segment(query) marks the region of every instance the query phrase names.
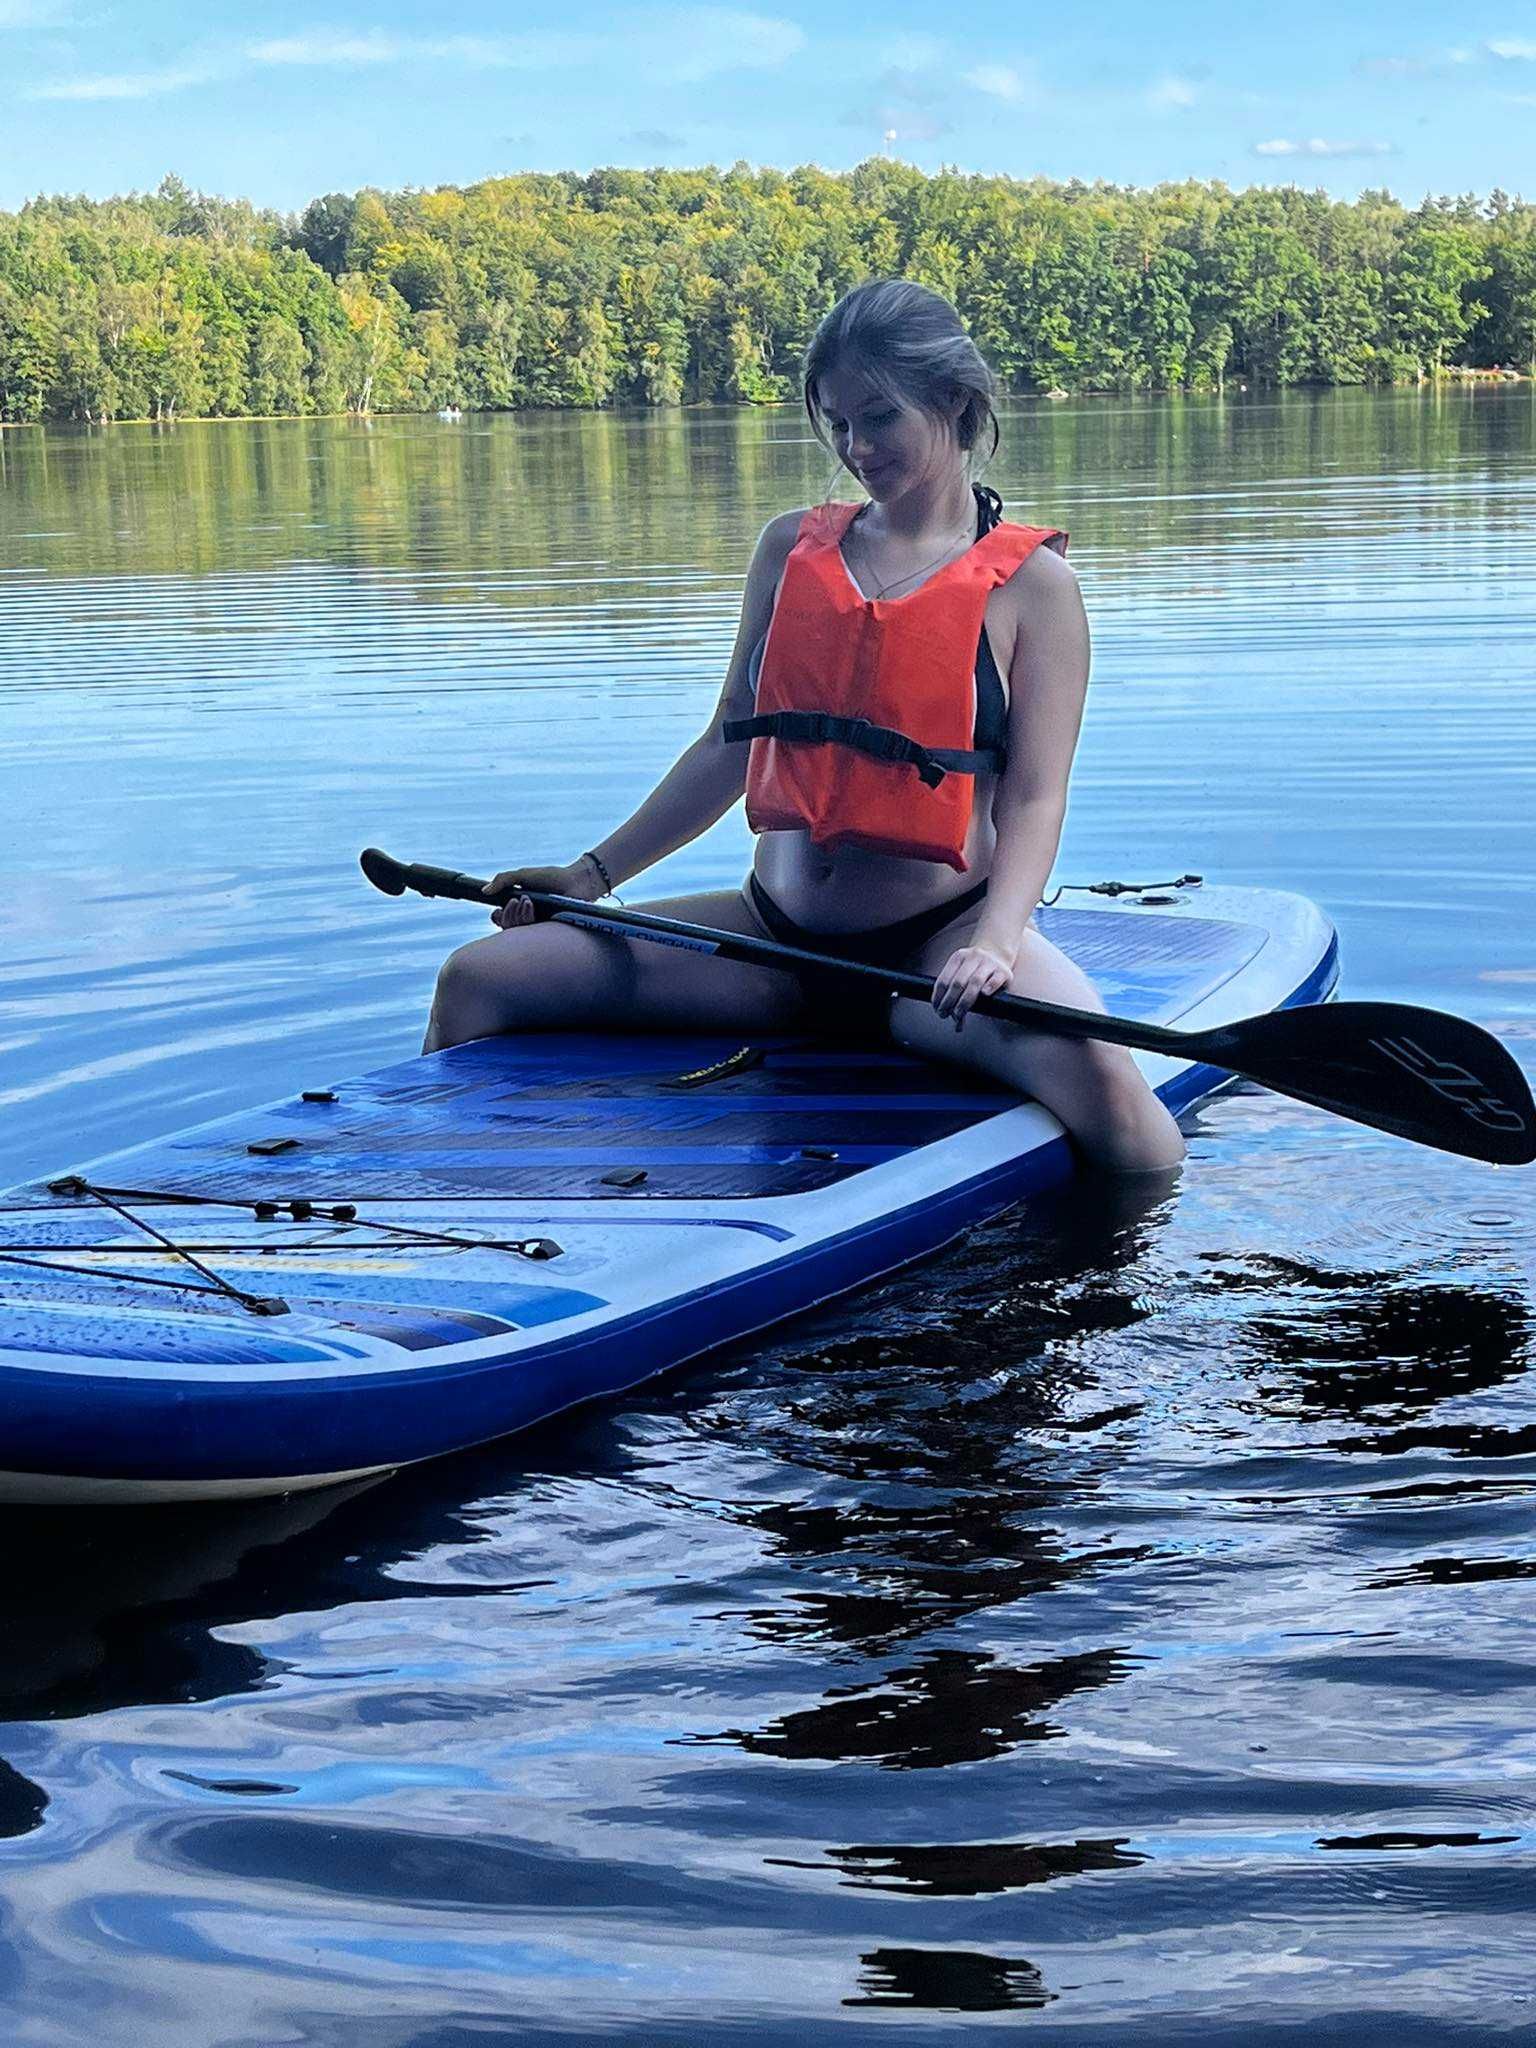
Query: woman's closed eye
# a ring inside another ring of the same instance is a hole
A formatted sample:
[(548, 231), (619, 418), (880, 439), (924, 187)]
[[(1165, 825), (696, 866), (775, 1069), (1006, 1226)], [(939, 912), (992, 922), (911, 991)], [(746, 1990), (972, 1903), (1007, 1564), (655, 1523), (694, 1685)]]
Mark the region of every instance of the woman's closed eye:
[[(867, 416), (865, 422), (866, 427), (880, 428), (892, 424), (897, 417), (897, 413), (893, 410), (874, 416)], [(832, 432), (836, 435), (845, 434), (848, 430), (847, 421), (835, 420), (828, 423)]]

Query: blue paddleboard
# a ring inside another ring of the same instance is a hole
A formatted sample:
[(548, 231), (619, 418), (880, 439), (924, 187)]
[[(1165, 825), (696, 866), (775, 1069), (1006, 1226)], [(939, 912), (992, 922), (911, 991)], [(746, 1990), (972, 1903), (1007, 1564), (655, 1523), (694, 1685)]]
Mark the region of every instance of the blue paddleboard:
[[(482, 1443), (652, 1376), (892, 1270), (1071, 1173), (1070, 1149), (1049, 1113), (982, 1080), (881, 1047), (766, 1040), (741, 1059), (738, 1040), (581, 1035), (488, 1039), (339, 1082), (306, 1075), (292, 1098), (129, 1149), (0, 1196), (0, 1500), (77, 1503), (254, 1497), (337, 1483)], [(1333, 928), (1310, 902), (1277, 892), (1207, 887), (1040, 913), (1043, 929), (1091, 975), (1111, 1012), (1192, 1030), (1329, 995), (1337, 972)], [(1186, 1061), (1145, 1055), (1142, 1068), (1176, 1113), (1224, 1085), (1227, 1075)]]

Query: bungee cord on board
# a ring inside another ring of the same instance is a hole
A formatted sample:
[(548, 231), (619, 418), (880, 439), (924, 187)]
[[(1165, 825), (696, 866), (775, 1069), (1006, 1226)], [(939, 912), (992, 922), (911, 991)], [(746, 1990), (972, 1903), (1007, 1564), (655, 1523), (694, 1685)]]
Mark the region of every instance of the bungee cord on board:
[[(129, 1201), (201, 1208), (249, 1210), (258, 1221), (275, 1221), (285, 1212), (294, 1222), (331, 1221), (350, 1231), (373, 1231), (390, 1244), (421, 1244), (460, 1250), (503, 1252), (538, 1263), (562, 1256), (563, 1247), (550, 1237), (513, 1240), (471, 1238), (358, 1215), (355, 1203), (317, 1204), (306, 1198), (245, 1200), (180, 1192), (103, 1187), (75, 1174), (47, 1183), (50, 1194), (91, 1198), (155, 1241), (140, 1256), (166, 1256), (183, 1260), (203, 1276), (206, 1286), (157, 1276), (34, 1256), (48, 1245), (0, 1248), (0, 1263), (226, 1299), (251, 1313), (266, 1316), (291, 1313), (290, 1305), (279, 1296), (260, 1295), (240, 1287), (208, 1266), (194, 1253), (124, 1205)], [(124, 1245), (73, 1244), (63, 1249), (81, 1254), (122, 1254)], [(261, 1256), (271, 1247), (228, 1244), (202, 1247), (228, 1256), (248, 1252)], [(291, 1253), (325, 1250), (333, 1240), (313, 1240), (284, 1248)], [(57, 1209), (20, 1210), (20, 1213), (57, 1214)]]

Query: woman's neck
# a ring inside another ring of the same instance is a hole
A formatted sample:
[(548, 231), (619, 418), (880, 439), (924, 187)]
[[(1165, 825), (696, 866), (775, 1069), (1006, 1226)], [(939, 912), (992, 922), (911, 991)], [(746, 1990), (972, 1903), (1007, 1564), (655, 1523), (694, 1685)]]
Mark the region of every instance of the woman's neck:
[(975, 517), (975, 499), (972, 484), (963, 473), (920, 484), (887, 503), (869, 505), (861, 516), (860, 523), (872, 537), (885, 536), (898, 542), (915, 546), (950, 535)]

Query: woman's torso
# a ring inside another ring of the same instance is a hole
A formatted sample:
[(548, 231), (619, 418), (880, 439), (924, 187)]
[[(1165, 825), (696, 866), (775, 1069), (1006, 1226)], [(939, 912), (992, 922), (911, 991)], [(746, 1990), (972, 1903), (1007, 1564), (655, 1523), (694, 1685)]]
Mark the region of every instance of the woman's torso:
[[(753, 867), (759, 881), (789, 918), (809, 929), (831, 932), (859, 930), (897, 921), (966, 894), (989, 874), (996, 836), (991, 813), (997, 777), (980, 773), (975, 779), (973, 803), (965, 843), (966, 872), (962, 875), (943, 863), (895, 857), (851, 845), (829, 849), (815, 845), (808, 830), (769, 830), (757, 836)], [(1006, 698), (1018, 629), (1019, 591), (1011, 580), (993, 588), (987, 599), (983, 627)], [(860, 596), (870, 597), (840, 548), (841, 566)], [(911, 596), (929, 579), (923, 578), (902, 593)], [(781, 564), (775, 602), (784, 576)]]

